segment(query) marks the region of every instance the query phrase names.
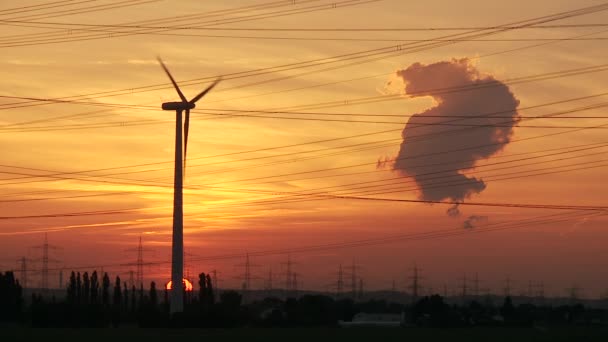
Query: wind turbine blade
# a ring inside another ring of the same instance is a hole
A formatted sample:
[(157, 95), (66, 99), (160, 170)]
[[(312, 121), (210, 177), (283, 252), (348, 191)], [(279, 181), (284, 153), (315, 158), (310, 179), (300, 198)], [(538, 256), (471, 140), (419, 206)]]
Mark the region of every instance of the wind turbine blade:
[(187, 109), (186, 111), (184, 127), (184, 147), (183, 168), (183, 176), (185, 179), (186, 165), (187, 148), (188, 142), (189, 125), (190, 117), (190, 110)]
[(218, 78), (208, 87), (192, 99), (190, 102), (192, 104), (196, 103), (199, 100), (215, 87), (221, 80), (221, 78)]
[(179, 96), (183, 102), (188, 102), (187, 100), (181, 91), (176, 82), (172, 76), (168, 69), (160, 57), (157, 57), (158, 60), (164, 70), (170, 79)]

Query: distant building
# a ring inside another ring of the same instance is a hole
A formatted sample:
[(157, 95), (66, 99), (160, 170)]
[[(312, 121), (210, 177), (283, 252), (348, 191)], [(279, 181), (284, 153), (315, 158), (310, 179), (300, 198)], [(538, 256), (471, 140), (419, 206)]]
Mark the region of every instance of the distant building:
[(339, 326), (344, 327), (362, 327), (369, 326), (392, 327), (399, 327), (403, 325), (404, 321), (404, 314), (383, 314), (385, 313), (378, 314), (372, 313), (374, 314), (366, 313), (361, 312), (355, 315), (351, 322), (345, 321), (339, 321)]

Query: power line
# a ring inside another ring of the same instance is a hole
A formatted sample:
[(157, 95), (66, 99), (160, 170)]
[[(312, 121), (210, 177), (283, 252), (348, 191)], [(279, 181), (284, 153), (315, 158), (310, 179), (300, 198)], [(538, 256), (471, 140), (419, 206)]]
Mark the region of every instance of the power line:
[[(347, 7), (376, 2), (382, 0), (344, 0), (342, 1), (335, 1), (329, 4), (316, 5), (294, 9), (282, 10), (233, 18), (229, 18), (222, 20), (211, 20), (210, 24), (215, 25), (235, 23), (246, 21), (272, 18), (290, 15), (307, 13), (344, 7)], [(139, 28), (138, 31), (134, 31), (110, 33), (105, 32), (88, 34), (83, 34), (72, 37), (65, 38), (59, 37), (43, 37), (39, 39), (31, 38), (28, 40), (21, 38), (17, 41), (12, 43), (10, 42), (4, 44), (0, 43), (1, 47), (11, 47), (37, 45), (90, 40), (146, 34), (151, 34), (150, 30), (142, 32)], [(318, 1), (316, 0), (310, 0), (306, 1), (299, 1), (297, 5), (307, 2)], [(166, 28), (168, 29), (158, 29), (162, 31), (169, 31), (174, 29)], [(293, 5), (288, 3), (281, 6)], [(150, 0), (154, 2), (159, 0)]]
[[(244, 205), (262, 205), (279, 204), (284, 205), (287, 203), (306, 202), (310, 201), (342, 199), (343, 200), (362, 200), (377, 201), (400, 202), (415, 202), (415, 200), (400, 199), (394, 198), (364, 197), (365, 196), (381, 195), (401, 193), (405, 190), (394, 190), (391, 186), (391, 190), (371, 190), (353, 193), (351, 188), (351, 193), (341, 194), (321, 192), (319, 193), (303, 193), (275, 192), (275, 194), (285, 196), (275, 199), (255, 201)], [(550, 171), (533, 174), (527, 174), (510, 177), (506, 177), (490, 180), (494, 181), (512, 179), (527, 178), (533, 176), (546, 175), (602, 167), (608, 166), (608, 164), (602, 164), (593, 166), (581, 167), (576, 167), (565, 170), (554, 170), (554, 168), (546, 168)], [(440, 187), (441, 188), (466, 184), (462, 182), (458, 183), (441, 184), (425, 187), (429, 189)], [(450, 202), (442, 201), (434, 202), (425, 200), (425, 203), (439, 203), (456, 205), (465, 204), (470, 204), (470, 202), (462, 202), (454, 201)], [(535, 207), (539, 209), (567, 209), (564, 207), (560, 208), (554, 207), (555, 208), (543, 207), (545, 208)], [(418, 188), (410, 188), (404, 191), (415, 191)], [(236, 206), (230, 206), (233, 208)]]
[[(321, 65), (326, 64), (353, 59), (369, 57), (380, 54), (389, 54), (385, 58), (411, 52), (415, 52), (451, 44), (455, 42), (441, 42), (432, 44), (409, 46), (403, 44), (401, 45), (363, 51), (335, 56), (328, 58), (323, 58), (259, 69), (222, 75), (225, 80), (229, 79), (256, 76), (275, 72)], [(521, 27), (526, 27), (542, 22), (553, 21), (590, 13), (607, 9), (602, 6), (594, 6), (582, 9), (555, 14), (516, 22)], [(58, 99), (65, 99), (77, 97), (106, 96), (115, 96), (130, 93), (163, 89), (167, 89), (166, 84), (160, 84), (126, 89), (86, 94), (60, 98)], [(197, 84), (201, 81), (218, 78), (216, 76), (188, 80), (181, 82), (182, 86)], [(482, 36), (499, 33), (506, 30), (501, 29), (493, 32), (480, 33)], [(284, 77), (280, 77), (275, 79), (263, 81), (265, 83), (287, 79)], [(463, 34), (460, 34), (441, 37), (444, 38), (458, 37)], [(325, 71), (330, 69), (313, 70), (313, 73)], [(300, 74), (296, 76), (292, 75), (286, 78), (291, 78), (304, 75)], [(367, 59), (366, 63), (377, 59)], [(468, 32), (467, 34), (473, 34), (476, 32)], [(362, 62), (356, 62), (358, 65)]]
[(142, 209), (142, 208), (139, 209), (122, 209), (99, 211), (77, 212), (48, 214), (36, 215), (12, 216), (0, 216), (0, 220), (9, 220), (45, 218), (70, 217), (93, 216), (111, 215), (124, 214)]
[[(108, 4), (103, 4), (91, 6), (87, 6), (78, 8), (66, 9), (42, 13), (25, 14), (25, 15), (14, 17), (12, 17), (8, 20), (46, 19), (71, 15), (86, 13), (96, 12), (127, 7), (161, 1), (159, 0), (124, 0)], [(45, 9), (57, 7), (62, 7), (60, 6), (53, 6), (45, 8)], [(92, 1), (82, 1), (79, 3), (94, 2)], [(13, 15), (20, 12), (14, 12)]]
[(511, 29), (544, 29), (567, 28), (584, 28), (607, 27), (608, 24), (602, 23), (568, 24), (536, 25), (524, 27), (514, 26), (510, 27), (506, 26), (472, 26), (468, 27), (464, 26), (456, 27), (417, 27), (395, 28), (372, 28), (368, 27), (348, 28), (269, 28), (252, 27), (248, 28), (234, 27), (211, 27), (189, 26), (165, 26), (143, 25), (102, 24), (45, 22), (36, 21), (14, 20), (0, 20), (0, 22), (9, 23), (22, 23), (55, 26), (113, 28), (153, 29), (189, 30), (216, 31), (254, 31), (307, 32), (362, 32), (364, 31), (375, 32), (434, 31), (453, 31), (476, 30), (492, 30), (508, 28)]
[[(293, 4), (288, 1), (285, 0), (270, 2), (254, 5), (250, 5), (226, 9), (194, 13), (195, 14), (185, 14), (161, 18), (157, 18), (149, 20), (143, 20), (131, 22), (131, 24), (143, 24), (150, 23), (154, 24), (173, 23), (177, 19), (184, 23), (195, 20), (207, 18), (221, 17), (225, 15), (231, 15), (269, 9), (286, 6), (292, 6)], [(51, 37), (65, 32), (62, 29), (43, 33), (24, 34), (8, 36), (8, 38), (18, 38), (20, 39), (30, 37)], [(299, 3), (306, 3), (315, 2), (321, 0), (300, 0)], [(25, 25), (18, 25), (21, 26), (30, 27)]]
[[(303, 246), (298, 248), (278, 249), (255, 252), (249, 252), (245, 255), (241, 254), (230, 254), (202, 257), (196, 258), (196, 261), (206, 261), (243, 258), (247, 255), (258, 257), (274, 255), (284, 255), (288, 253), (306, 253), (347, 248), (351, 248), (371, 246), (410, 241), (418, 241), (432, 239), (443, 238), (468, 234), (478, 234), (522, 228), (552, 224), (574, 220), (583, 217), (590, 217), (589, 213), (578, 211), (570, 211), (556, 214), (545, 215), (534, 217), (529, 219), (515, 220), (493, 223), (488, 223), (472, 230), (465, 230), (460, 227), (452, 227), (428, 232), (418, 233), (397, 234), (380, 237), (336, 243), (329, 243), (317, 245)], [(71, 269), (91, 269), (101, 267), (103, 265), (72, 266)], [(159, 265), (171, 263), (169, 261), (159, 261), (155, 262), (148, 262), (147, 265)], [(118, 264), (105, 264), (104, 267), (120, 267), (125, 265), (118, 262)], [(591, 213), (591, 217), (606, 216), (605, 212)]]
[[(502, 155), (495, 158), (501, 158), (522, 155), (533, 155), (532, 157), (505, 161), (506, 162), (495, 163), (488, 165), (482, 165), (482, 167), (499, 164), (511, 163), (523, 160), (536, 159), (544, 158), (550, 156), (576, 152), (605, 147), (605, 143), (594, 143), (567, 147), (573, 150), (563, 151), (565, 148), (556, 148), (539, 151), (535, 151), (506, 155)], [(127, 192), (115, 192), (96, 194), (72, 195), (59, 197), (41, 198), (18, 199), (8, 200), (0, 200), (0, 203), (6, 203), (19, 202), (64, 199), (95, 197), (104, 196), (125, 195), (143, 193), (158, 193), (160, 192), (138, 191), (131, 191)], [(282, 180), (280, 181), (296, 181), (304, 179), (312, 179), (353, 175), (376, 173), (380, 171), (392, 171), (390, 170), (376, 170), (372, 171), (356, 172), (355, 173), (313, 177)], [(273, 176), (261, 177), (231, 181), (231, 182), (246, 181), (284, 176), (286, 175), (277, 175)], [(584, 155), (539, 162), (531, 165), (583, 157)], [(416, 165), (416, 167), (431, 167), (439, 165), (444, 165), (445, 163), (439, 164), (428, 164)], [(15, 196), (33, 194), (37, 194), (38, 192), (27, 192), (11, 194), (11, 196)], [(203, 186), (208, 187), (214, 184), (222, 184), (227, 182), (204, 184)], [(551, 152), (558, 151), (557, 153), (538, 155), (541, 152)], [(269, 181), (271, 182), (254, 183), (248, 185), (270, 183), (279, 181)], [(507, 168), (522, 167), (518, 164)], [(406, 183), (410, 183), (411, 181), (402, 181), (398, 184)], [(458, 164), (457, 162), (447, 164)], [(323, 189), (329, 189), (327, 187)], [(52, 193), (57, 191), (51, 191)], [(344, 185), (338, 186), (343, 187)]]
[[(472, 86), (468, 85), (434, 89), (429, 89), (408, 94), (410, 96), (415, 96), (421, 94), (440, 94), (483, 89), (488, 87), (524, 83), (564, 77), (574, 76), (594, 72), (608, 71), (608, 63), (595, 66), (564, 70), (509, 79), (500, 82), (494, 81)], [(241, 113), (287, 113), (300, 114), (287, 110), (295, 107), (287, 107), (270, 111), (240, 110), (226, 110), (230, 112), (238, 112), (229, 114), (219, 113), (199, 113), (195, 110), (195, 114), (231, 117), (248, 117), (316, 121), (329, 121), (353, 123), (382, 123), (402, 125), (405, 123), (376, 121), (331, 119), (319, 118), (306, 118), (245, 114)], [(334, 101), (295, 106), (299, 109), (315, 109), (349, 105), (374, 103), (382, 101), (402, 99), (401, 95), (385, 95), (361, 98), (347, 101)], [(156, 107), (147, 106), (143, 107), (137, 105), (107, 104), (72, 100), (27, 98), (21, 98), (44, 103), (88, 104), (115, 107), (155, 109)], [(82, 129), (91, 124), (66, 126), (62, 125), (58, 126), (36, 127), (23, 129), (19, 127), (13, 128), (5, 126), (2, 130), (6, 132), (15, 131), (19, 132), (47, 130)], [(135, 124), (154, 124), (168, 122), (155, 120), (141, 120), (137, 121), (127, 122), (100, 123), (92, 124), (91, 128), (137, 125)], [(9, 104), (0, 105), (0, 109), (20, 108), (24, 106)], [(446, 125), (449, 123), (417, 123), (417, 125)], [(499, 114), (513, 112), (511, 110), (494, 113)], [(591, 97), (606, 95), (602, 93)], [(322, 113), (309, 114), (312, 115), (321, 115)]]
[(11, 8), (1, 9), (0, 12), (1, 16), (17, 13), (36, 11), (45, 9), (58, 7), (71, 6), (83, 3), (92, 2), (97, 0), (86, 0), (75, 2), (75, 0), (61, 0), (59, 1), (54, 1), (32, 5), (15, 7)]
[[(552, 151), (557, 150), (557, 153), (550, 153), (540, 157), (554, 156), (562, 154), (583, 151), (590, 149), (599, 148), (603, 147), (601, 142), (596, 144), (584, 145), (569, 147), (570, 150), (567, 151), (559, 151), (562, 149), (552, 149), (548, 151)], [(520, 159), (509, 161), (490, 164), (483, 166), (490, 166), (498, 164), (510, 163), (518, 161), (533, 159), (531, 158), (520, 158)], [(351, 167), (366, 165), (372, 165), (376, 163), (364, 163), (362, 164), (357, 164), (348, 166), (333, 168), (336, 169), (341, 169)], [(293, 175), (330, 170), (331, 169), (324, 169), (322, 170), (317, 170), (301, 172), (297, 173), (287, 174), (285, 175)], [(295, 192), (297, 193), (288, 193), (291, 195), (300, 196), (309, 195), (309, 194)], [(569, 159), (581, 157), (582, 156), (577, 156), (573, 157), (557, 159), (551, 161), (556, 161)], [(546, 135), (541, 136), (531, 137), (523, 140), (527, 140), (545, 137)], [(257, 179), (269, 178), (281, 176), (286, 176), (284, 175), (275, 175), (277, 176), (265, 177), (258, 177)], [(490, 145), (484, 145), (480, 146), (475, 146), (471, 148), (481, 148), (485, 146), (492, 146)], [(422, 165), (417, 165), (420, 167), (429, 166), (433, 166), (433, 164), (426, 165), (424, 164)], [(540, 163), (546, 163), (546, 161), (543, 162), (533, 163), (529, 165), (534, 165)], [(528, 153), (531, 154), (545, 151), (536, 151)], [(40, 170), (43, 171), (52, 172), (49, 170)], [(204, 187), (210, 187), (207, 183)], [(453, 152), (455, 151), (447, 151), (445, 153)], [(509, 177), (506, 179), (513, 178), (517, 178), (515, 177)], [(426, 155), (421, 155), (418, 157), (423, 157)], [(253, 179), (243, 179), (247, 181)], [(575, 148), (579, 148), (578, 149), (571, 150), (571, 149)], [(563, 132), (559, 134), (567, 133), (568, 132)], [(521, 140), (517, 140), (513, 142), (521, 141)], [(329, 189), (327, 187), (322, 190)], [(283, 194), (278, 192), (275, 194)], [(107, 181), (100, 181), (103, 182), (109, 182)], [(313, 189), (316, 190), (320, 190), (322, 189)], [(512, 168), (511, 166), (506, 168)], [(570, 171), (569, 169), (564, 171)], [(97, 181), (96, 179), (91, 181)], [(374, 183), (373, 181), (368, 183)], [(327, 195), (324, 192), (323, 195)], [(262, 203), (268, 203), (267, 201)], [(244, 191), (249, 191), (247, 190), (241, 190)], [(438, 152), (443, 153), (445, 152)]]
[[(563, 151), (563, 148), (545, 150), (548, 151), (559, 151), (539, 156), (537, 153), (546, 151), (537, 151), (517, 154), (520, 155), (532, 155), (534, 156), (500, 162), (492, 163), (480, 166), (478, 167), (485, 167), (535, 159), (560, 155), (606, 147), (606, 145), (601, 143), (596, 143), (570, 147), (568, 148), (571, 150)], [(528, 164), (518, 164), (513, 166), (503, 167), (496, 169), (491, 169), (490, 171), (506, 169), (528, 165), (534, 165), (551, 162), (566, 160), (588, 156), (602, 154), (603, 152), (599, 153), (594, 153), (586, 155), (578, 155), (571, 157), (564, 157), (545, 161), (535, 162)], [(444, 169), (423, 174), (418, 174), (417, 177), (426, 176), (431, 176), (434, 174), (440, 174), (449, 171), (460, 170), (457, 168), (455, 169)], [(396, 177), (379, 181), (363, 182), (348, 184), (346, 185), (367, 184), (395, 180), (399, 180), (401, 185), (401, 177)], [(68, 196), (65, 198), (71, 198), (99, 196), (97, 193), (92, 195), (82, 195)], [(428, 164), (416, 165), (416, 167), (430, 167), (440, 165), (444, 165), (445, 163), (439, 164)], [(333, 186), (322, 188), (324, 190), (339, 187), (344, 187), (344, 185)], [(0, 202), (8, 202), (19, 201), (19, 200), (5, 200)], [(217, 183), (207, 184), (201, 186), (208, 187), (213, 184), (219, 184)], [(259, 179), (268, 178), (270, 177), (258, 177), (253, 179)], [(293, 173), (290, 175), (305, 173), (304, 171), (299, 173)], [(429, 179), (438, 178), (445, 178), (440, 176), (441, 177), (432, 177)], [(285, 176), (285, 175), (270, 176), (272, 177)], [(243, 181), (253, 180), (251, 179), (244, 179)], [(448, 164), (459, 164), (457, 162)], [(509, 157), (509, 155), (505, 155), (504, 157)], [(47, 175), (38, 175), (44, 177)], [(312, 189), (316, 191), (321, 189)], [(126, 192), (129, 193), (137, 193), (135, 192)], [(147, 184), (139, 184), (144, 186)], [(198, 186), (193, 187), (198, 189)], [(574, 165), (581, 165), (578, 163)], [(294, 181), (293, 179), (288, 181)]]
[[(99, 32), (113, 34), (122, 34), (131, 35), (133, 31), (117, 30), (122, 28), (171, 31), (180, 30), (195, 30), (199, 29), (206, 30), (212, 29), (221, 30), (226, 30), (222, 28), (198, 27), (157, 26), (94, 24), (62, 23), (43, 22), (14, 20), (0, 20), (0, 22), (7, 25), (20, 26), (35, 28), (50, 28), (59, 26), (61, 28), (68, 28), (68, 34), (72, 35), (72, 31), (95, 32)], [(432, 38), (420, 39), (398, 38), (324, 37), (282, 36), (262, 36), (203, 34), (172, 33), (152, 31), (148, 32), (136, 33), (140, 35), (175, 36), (180, 37), (210, 38), (233, 39), (276, 40), (309, 41), (357, 41), (380, 42), (450, 42), (454, 40), (450, 39), (436, 39)], [(608, 40), (608, 37), (576, 38), (546, 38), (539, 37), (535, 38), (513, 38), (491, 39), (459, 39), (460, 42), (514, 42), (537, 41), (597, 41)], [(484, 30), (496, 29), (496, 27), (480, 27), (475, 29), (486, 29)], [(26, 24), (49, 25), (49, 26), (15, 25), (18, 24)], [(383, 30), (379, 29), (366, 31), (396, 31), (393, 29)], [(557, 27), (573, 27), (572, 25), (553, 25)], [(598, 24), (592, 27), (603, 27), (608, 25)], [(440, 31), (436, 29), (429, 29), (426, 31)], [(585, 25), (575, 27), (591, 27)], [(511, 29), (517, 30), (518, 26)], [(540, 28), (538, 27), (525, 27), (528, 28)], [(467, 30), (466, 27), (460, 30)], [(421, 28), (416, 31), (422, 31)], [(364, 30), (356, 30), (360, 32)], [(249, 29), (242, 29), (249, 31)]]

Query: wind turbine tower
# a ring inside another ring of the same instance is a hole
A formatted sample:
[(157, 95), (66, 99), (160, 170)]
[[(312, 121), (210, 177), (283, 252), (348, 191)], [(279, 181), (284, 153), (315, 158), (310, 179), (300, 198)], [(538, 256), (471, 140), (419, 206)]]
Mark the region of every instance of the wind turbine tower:
[[(168, 69), (160, 58), (157, 59), (171, 81), (181, 100), (178, 102), (167, 102), (162, 104), (162, 110), (175, 111), (176, 115), (175, 154), (174, 184), (173, 215), (172, 252), (172, 270), (171, 275), (172, 287), (170, 301), (170, 313), (183, 312), (184, 289), (183, 284), (183, 191), (184, 170), (186, 158), (189, 128), (190, 110), (195, 108), (195, 103), (208, 93), (212, 89), (216, 86), (220, 79), (216, 80), (208, 87), (189, 101), (185, 97), (172, 76)], [(185, 120), (182, 124), (182, 115), (185, 111)]]

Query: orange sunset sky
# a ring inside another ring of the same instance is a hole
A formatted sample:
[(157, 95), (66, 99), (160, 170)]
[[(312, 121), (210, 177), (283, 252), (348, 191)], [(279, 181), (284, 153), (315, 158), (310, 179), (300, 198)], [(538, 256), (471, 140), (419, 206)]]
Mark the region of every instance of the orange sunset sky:
[[(424, 287), (459, 289), (462, 277), (478, 275), (483, 287), (501, 294), (505, 278), (511, 277), (516, 291), (527, 289), (529, 282), (544, 283), (546, 294), (565, 296), (567, 287), (579, 286), (583, 297), (600, 297), (608, 290), (608, 237), (606, 213), (608, 152), (606, 102), (608, 74), (608, 9), (603, 1), (526, 0), (498, 1), (306, 0), (290, 1), (236, 0), (219, 1), (115, 0), (49, 2), (8, 0), (0, 2), (0, 269), (17, 269), (20, 256), (37, 259), (46, 232), (53, 249), (50, 284), (57, 287), (58, 268), (92, 270), (93, 266), (125, 277), (137, 255), (126, 250), (136, 247), (140, 235), (147, 249), (146, 260), (155, 264), (145, 269), (147, 280), (168, 281), (170, 270), (175, 114), (160, 108), (161, 103), (179, 99), (155, 57), (161, 56), (189, 99), (221, 75), (224, 79), (192, 111), (184, 196), (186, 268), (192, 273), (220, 270), (220, 287), (238, 287), (245, 255), (250, 252), (255, 274), (263, 279), (271, 268), (281, 282), (288, 250), (305, 289), (329, 290), (339, 266), (357, 263), (367, 289), (389, 289), (393, 279), (405, 290), (414, 263), (422, 269)], [(442, 125), (447, 116), (494, 113), (509, 109), (522, 120), (480, 121), (456, 135), (446, 133), (464, 127)], [(486, 186), (457, 197), (440, 171), (445, 169), (482, 180)], [(487, 154), (473, 148), (467, 164), (450, 150), (469, 145), (500, 142), (504, 143)], [(488, 82), (499, 85), (476, 92), (458, 89), (441, 97), (432, 91)], [(450, 205), (406, 202), (393, 199), (462, 202), (459, 215), (447, 215)], [(465, 203), (526, 204), (540, 207), (470, 206)], [(424, 124), (420, 128), (401, 137), (408, 120)], [(433, 141), (414, 146), (416, 134), (433, 134)], [(546, 205), (585, 206), (595, 210), (547, 209)], [(419, 167), (439, 177), (418, 179)], [(31, 261), (33, 283), (41, 263)], [(424, 157), (399, 159), (409, 153), (421, 153)], [(344, 248), (351, 242), (363, 240), (361, 246)], [(426, 119), (410, 119), (416, 114), (432, 116)], [(255, 289), (264, 286), (261, 279), (253, 281)]]

